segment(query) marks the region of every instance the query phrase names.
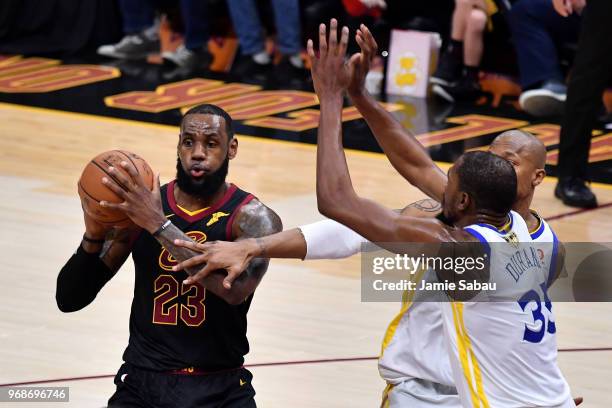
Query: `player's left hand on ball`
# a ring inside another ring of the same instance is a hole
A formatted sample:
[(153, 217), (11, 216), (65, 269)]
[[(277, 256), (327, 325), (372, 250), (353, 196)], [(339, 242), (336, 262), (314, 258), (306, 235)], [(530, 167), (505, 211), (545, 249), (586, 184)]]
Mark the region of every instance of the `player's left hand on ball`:
[(151, 233), (155, 232), (166, 220), (163, 211), (161, 201), (159, 175), (158, 174), (152, 191), (147, 188), (142, 177), (133, 166), (129, 166), (127, 162), (122, 162), (121, 165), (128, 174), (129, 178), (113, 167), (109, 167), (108, 171), (116, 180), (104, 177), (101, 182), (118, 196), (124, 200), (122, 203), (113, 203), (106, 201), (101, 201), (100, 205), (107, 208), (119, 210), (126, 214), (135, 224), (145, 229)]
[(197, 282), (206, 277), (214, 271), (223, 269), (228, 273), (223, 282), (223, 286), (227, 289), (230, 289), (233, 282), (247, 267), (252, 258), (249, 244), (249, 240), (231, 242), (221, 241), (216, 241), (204, 243), (197, 243), (193, 241), (174, 240), (175, 245), (187, 248), (202, 253), (182, 262), (173, 267), (173, 271), (191, 268), (204, 264), (204, 265), (196, 274), (189, 277), (182, 283), (187, 284), (191, 284)]

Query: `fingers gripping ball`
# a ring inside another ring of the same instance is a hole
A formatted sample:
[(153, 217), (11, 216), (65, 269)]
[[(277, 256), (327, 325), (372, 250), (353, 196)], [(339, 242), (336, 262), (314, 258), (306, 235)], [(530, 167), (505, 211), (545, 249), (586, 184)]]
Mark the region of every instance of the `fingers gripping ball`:
[(108, 168), (112, 166), (123, 174), (130, 181), (130, 176), (122, 166), (120, 162), (127, 162), (129, 166), (133, 166), (144, 181), (145, 186), (152, 190), (154, 185), (154, 176), (152, 170), (145, 160), (136, 154), (122, 150), (112, 150), (100, 154), (93, 158), (85, 167), (78, 183), (78, 193), (81, 199), (84, 211), (101, 224), (116, 226), (127, 226), (131, 224), (131, 220), (126, 215), (119, 211), (101, 207), (99, 201), (106, 201), (114, 203), (120, 203), (124, 200), (112, 191), (101, 182), (103, 177), (114, 180), (117, 184), (123, 187), (118, 179), (108, 172)]

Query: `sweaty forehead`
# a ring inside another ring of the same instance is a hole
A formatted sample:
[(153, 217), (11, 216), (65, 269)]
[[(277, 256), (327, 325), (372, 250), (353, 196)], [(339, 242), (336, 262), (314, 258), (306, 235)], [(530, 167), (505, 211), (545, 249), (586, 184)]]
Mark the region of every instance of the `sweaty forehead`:
[(193, 134), (220, 134), (224, 133), (225, 120), (220, 115), (204, 114), (188, 114), (183, 120), (181, 132)]

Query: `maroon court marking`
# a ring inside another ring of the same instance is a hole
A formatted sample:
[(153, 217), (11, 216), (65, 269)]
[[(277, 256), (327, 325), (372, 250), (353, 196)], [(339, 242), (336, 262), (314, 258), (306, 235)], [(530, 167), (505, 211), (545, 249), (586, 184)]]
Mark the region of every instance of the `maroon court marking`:
[[(373, 356), (369, 357), (332, 358), (328, 359), (305, 360), (258, 363), (247, 365), (244, 367), (257, 367), (274, 366), (291, 365), (312, 364), (331, 363), (344, 362), (363, 361), (378, 360), (377, 356)], [(0, 387), (17, 386), (63, 382), (90, 380), (106, 378), (111, 378), (115, 376), (115, 374), (103, 375), (61, 378), (57, 379), (41, 380), (14, 383), (0, 384)], [(567, 348), (557, 350), (560, 352), (581, 352), (612, 351), (612, 347), (602, 347), (600, 348)]]
[(598, 210), (604, 208), (612, 207), (612, 202), (610, 202), (605, 204), (599, 205), (600, 206), (594, 208), (580, 209), (567, 212), (558, 214), (552, 216), (548, 216), (544, 217), (546, 221), (549, 221), (556, 220), (576, 215), (584, 213)]

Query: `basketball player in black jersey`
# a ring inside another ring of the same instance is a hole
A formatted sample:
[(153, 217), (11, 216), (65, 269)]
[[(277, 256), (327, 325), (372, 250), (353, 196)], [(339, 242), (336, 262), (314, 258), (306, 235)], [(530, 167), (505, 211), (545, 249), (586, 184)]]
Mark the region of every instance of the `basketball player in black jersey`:
[(238, 142), (233, 136), (232, 120), (226, 112), (214, 105), (200, 105), (189, 110), (182, 119), (178, 146), (177, 179), (161, 187), (158, 181), (152, 192), (148, 190), (134, 168), (122, 163), (129, 177), (111, 167), (109, 171), (112, 177), (102, 180), (106, 186), (125, 200), (120, 204), (101, 202), (102, 206), (123, 211), (134, 223), (135, 227), (123, 229), (103, 227), (85, 213), (85, 234), (76, 252), (62, 269), (58, 277), (56, 297), (58, 306), (64, 313), (80, 310), (92, 302), (99, 291), (115, 274), (131, 252), (135, 267), (135, 287), (131, 310), (129, 343), (123, 355), (124, 363), (115, 377), (116, 391), (109, 401), (109, 407), (255, 407), (254, 390), (251, 384), (252, 374), (242, 366), (249, 347), (246, 336), (247, 314), (254, 291), (267, 269), (268, 259), (251, 263), (246, 274), (229, 289), (223, 288), (224, 271), (218, 271), (197, 282), (186, 284), (185, 279), (196, 271), (175, 272), (171, 269), (179, 261), (188, 259), (195, 254), (191, 250), (174, 246), (174, 239), (192, 239), (198, 242), (218, 240), (235, 240), (266, 235), (283, 230), (280, 218), (252, 195), (225, 181), (230, 160), (236, 157)]

